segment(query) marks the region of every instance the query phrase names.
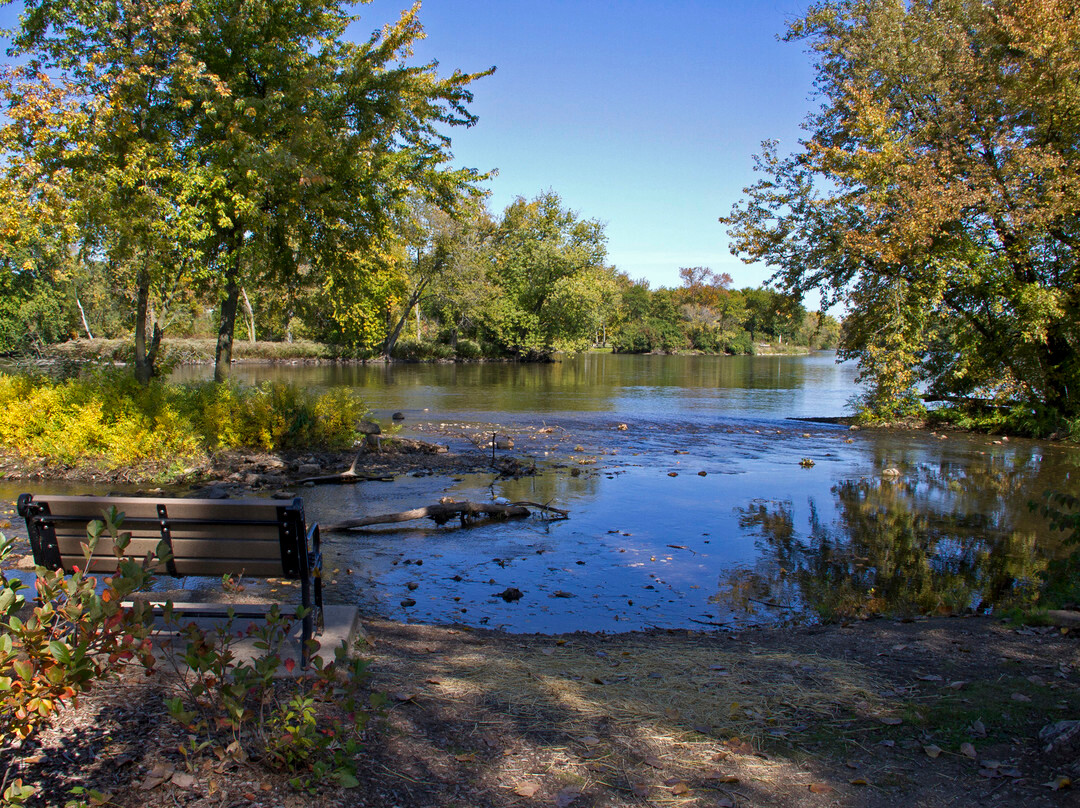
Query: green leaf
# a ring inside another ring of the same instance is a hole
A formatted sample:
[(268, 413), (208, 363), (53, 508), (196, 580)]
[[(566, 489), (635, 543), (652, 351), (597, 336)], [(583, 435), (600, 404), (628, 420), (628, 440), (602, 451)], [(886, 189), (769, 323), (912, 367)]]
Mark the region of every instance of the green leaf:
[(347, 789), (356, 788), (361, 784), (352, 772), (344, 768), (340, 768), (334, 772), (333, 777), (337, 782), (340, 787)]
[(63, 664), (68, 664), (71, 660), (70, 648), (64, 643), (57, 640), (49, 642), (49, 650), (54, 659)]
[(24, 682), (30, 682), (34, 674), (35, 667), (31, 662), (24, 660), (17, 660), (11, 665), (14, 671)]

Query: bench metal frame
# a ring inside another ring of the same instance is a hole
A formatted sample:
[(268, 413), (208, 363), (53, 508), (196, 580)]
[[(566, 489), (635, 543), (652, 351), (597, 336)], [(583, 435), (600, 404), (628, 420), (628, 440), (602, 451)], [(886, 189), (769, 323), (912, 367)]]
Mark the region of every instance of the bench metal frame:
[[(301, 581), (301, 605), (306, 609), (302, 622), (302, 664), (306, 667), (309, 661), (308, 641), (323, 627), (321, 542), (318, 523), (307, 527), (301, 497), (288, 501), (260, 499), (241, 500), (43, 495), (21, 494), (17, 502), (18, 512), (25, 520), (35, 564), (68, 573), (84, 564), (83, 548), (88, 522), (99, 520), (111, 506), (125, 515), (120, 530), (133, 536), (124, 554), (135, 559), (145, 558), (163, 541), (173, 554), (157, 572), (176, 577), (205, 577), (232, 574), (263, 578), (276, 577)], [(260, 604), (173, 604), (174, 612), (210, 616), (242, 615), (265, 616), (267, 608)], [(111, 537), (103, 533), (86, 573), (115, 573), (116, 563)], [(150, 601), (157, 611), (164, 604)]]

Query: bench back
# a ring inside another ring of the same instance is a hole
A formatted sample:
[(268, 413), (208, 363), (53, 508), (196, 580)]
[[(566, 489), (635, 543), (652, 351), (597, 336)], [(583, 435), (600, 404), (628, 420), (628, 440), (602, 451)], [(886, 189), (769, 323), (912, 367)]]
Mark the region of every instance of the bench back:
[[(85, 564), (81, 545), (87, 541), (87, 523), (101, 519), (110, 506), (125, 514), (119, 530), (132, 536), (124, 555), (137, 560), (155, 552), (161, 540), (171, 547), (172, 559), (158, 568), (157, 572), (177, 576), (215, 576), (241, 573), (250, 577), (279, 577), (306, 580), (310, 574), (303, 503), (299, 497), (291, 501), (256, 499), (235, 500), (164, 498), (62, 496), (22, 494), (18, 499), (18, 511), (25, 519), (35, 562), (49, 569), (70, 571)], [(87, 572), (114, 573), (116, 566), (112, 537), (103, 532)]]

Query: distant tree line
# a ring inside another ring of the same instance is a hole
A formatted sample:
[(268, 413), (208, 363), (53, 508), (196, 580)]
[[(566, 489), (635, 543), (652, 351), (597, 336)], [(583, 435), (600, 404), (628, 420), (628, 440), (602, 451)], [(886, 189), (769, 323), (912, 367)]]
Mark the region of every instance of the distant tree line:
[[(306, 266), (278, 285), (259, 281), (257, 271), (240, 289), (239, 339), (288, 342), (299, 338), (338, 347), (340, 355), (410, 359), (546, 358), (556, 351), (578, 351), (601, 347), (627, 353), (657, 352), (752, 353), (764, 342), (773, 350), (835, 347), (841, 326), (833, 317), (808, 311), (791, 297), (766, 288), (731, 290), (731, 278), (702, 267), (680, 269), (681, 287), (652, 289), (646, 280), (635, 280), (607, 265), (603, 224), (568, 211), (550, 190), (529, 201), (520, 197), (496, 218), (478, 201), (464, 202), (452, 215), (418, 197), (408, 201), (409, 217), (398, 221), (392, 238), (384, 240), (397, 254), (383, 259), (383, 283), (363, 285), (360, 303)], [(111, 271), (108, 261), (83, 256), (77, 273), (50, 277), (24, 271), (3, 276), (25, 286), (0, 291), (0, 351), (12, 353), (80, 337), (131, 338), (135, 291)], [(173, 337), (214, 337), (219, 330), (221, 298), (213, 286), (193, 286), (174, 296), (166, 313), (149, 306), (148, 318)], [(337, 313), (351, 299), (357, 316), (342, 319)]]

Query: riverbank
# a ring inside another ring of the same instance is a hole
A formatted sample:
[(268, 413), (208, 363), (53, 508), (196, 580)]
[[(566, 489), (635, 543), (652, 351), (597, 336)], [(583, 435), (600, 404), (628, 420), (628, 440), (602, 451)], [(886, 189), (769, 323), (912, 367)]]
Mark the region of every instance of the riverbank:
[(63, 804), (75, 786), (100, 791), (112, 806), (151, 808), (186, 806), (367, 806), (504, 808), (549, 805), (576, 808), (657, 804), (700, 808), (764, 806), (902, 808), (909, 806), (1013, 805), (1046, 808), (1075, 804), (1068, 779), (1076, 776), (1077, 744), (1038, 739), (1043, 728), (1080, 715), (1080, 647), (1075, 636), (1052, 629), (1011, 628), (991, 618), (902, 621), (878, 620), (803, 629), (760, 629), (736, 634), (680, 631), (621, 634), (518, 635), (453, 626), (412, 625), (366, 618), (367, 643), (358, 653), (370, 661), (371, 689), (388, 694), (389, 706), (364, 734), (356, 787), (347, 790), (322, 784), (312, 794), (295, 791), (287, 775), (254, 761), (180, 754), (186, 735), (160, 705), (175, 685), (167, 677), (134, 675), (102, 685), (33, 743), (18, 749), (14, 775), (45, 789), (43, 804)]
[[(369, 642), (357, 652), (370, 662), (370, 690), (388, 695), (389, 707), (364, 733), (356, 788), (342, 789), (324, 783), (312, 794), (295, 790), (289, 776), (258, 761), (179, 752), (187, 734), (167, 716), (162, 700), (175, 694), (175, 680), (136, 674), (97, 688), (36, 742), (17, 751), (14, 775), (47, 791), (42, 804), (64, 804), (75, 787), (97, 789), (116, 806), (400, 806), (404, 808), (562, 806), (570, 808), (656, 804), (701, 808), (765, 806), (903, 808), (912, 805), (1066, 806), (1075, 796), (1062, 778), (1074, 778), (1080, 750), (1069, 741), (1047, 753), (1038, 733), (1056, 721), (1080, 718), (1080, 649), (1075, 635), (1051, 628), (1014, 628), (988, 617), (847, 621), (824, 626), (746, 628), (734, 631), (660, 630), (622, 633), (518, 634), (459, 625), (390, 620), (368, 612), (363, 619)], [(301, 479), (348, 469), (352, 452), (304, 453), (221, 453), (200, 480), (201, 494), (305, 493)], [(383, 441), (382, 451), (363, 453), (355, 469), (365, 476), (452, 475), (491, 470), (487, 451), (427, 449), (456, 434), (461, 444), (488, 433), (478, 425), (436, 424), (425, 442)], [(557, 443), (559, 454), (590, 460), (577, 446), (582, 434), (546, 425), (515, 432), (518, 445)], [(429, 537), (424, 550), (423, 576), (436, 573), (435, 537)], [(597, 466), (572, 463), (562, 472), (576, 480), (599, 472)], [(846, 445), (848, 431), (834, 430), (813, 439)], [(634, 456), (625, 451), (602, 456), (601, 463)], [(613, 425), (609, 439), (636, 436)], [(805, 440), (798, 426), (782, 440)], [(684, 473), (678, 482), (712, 479)], [(672, 464), (689, 456), (668, 450)], [(411, 576), (428, 592), (417, 566)]]
[[(249, 363), (256, 362), (308, 364), (359, 363), (472, 362), (491, 362), (520, 361), (506, 356), (483, 356), (476, 342), (468, 341), (468, 345), (457, 351), (451, 346), (439, 343), (403, 343), (391, 358), (375, 354), (359, 355), (342, 347), (305, 340), (286, 342), (236, 340), (233, 344), (232, 362)], [(47, 346), (37, 355), (36, 360), (96, 363), (129, 363), (133, 354), (133, 345), (129, 339), (99, 339), (76, 339)], [(161, 366), (170, 367), (180, 364), (211, 364), (215, 361), (216, 340), (208, 338), (164, 338), (159, 361)], [(811, 347), (780, 343), (759, 342), (755, 344), (742, 355), (777, 356), (800, 356), (812, 353)], [(672, 352), (654, 351), (651, 355), (705, 356), (741, 355), (723, 352), (712, 354), (702, 350), (686, 349)], [(610, 347), (590, 349), (587, 353), (613, 353)], [(544, 358), (523, 361), (551, 361), (552, 354)]]

